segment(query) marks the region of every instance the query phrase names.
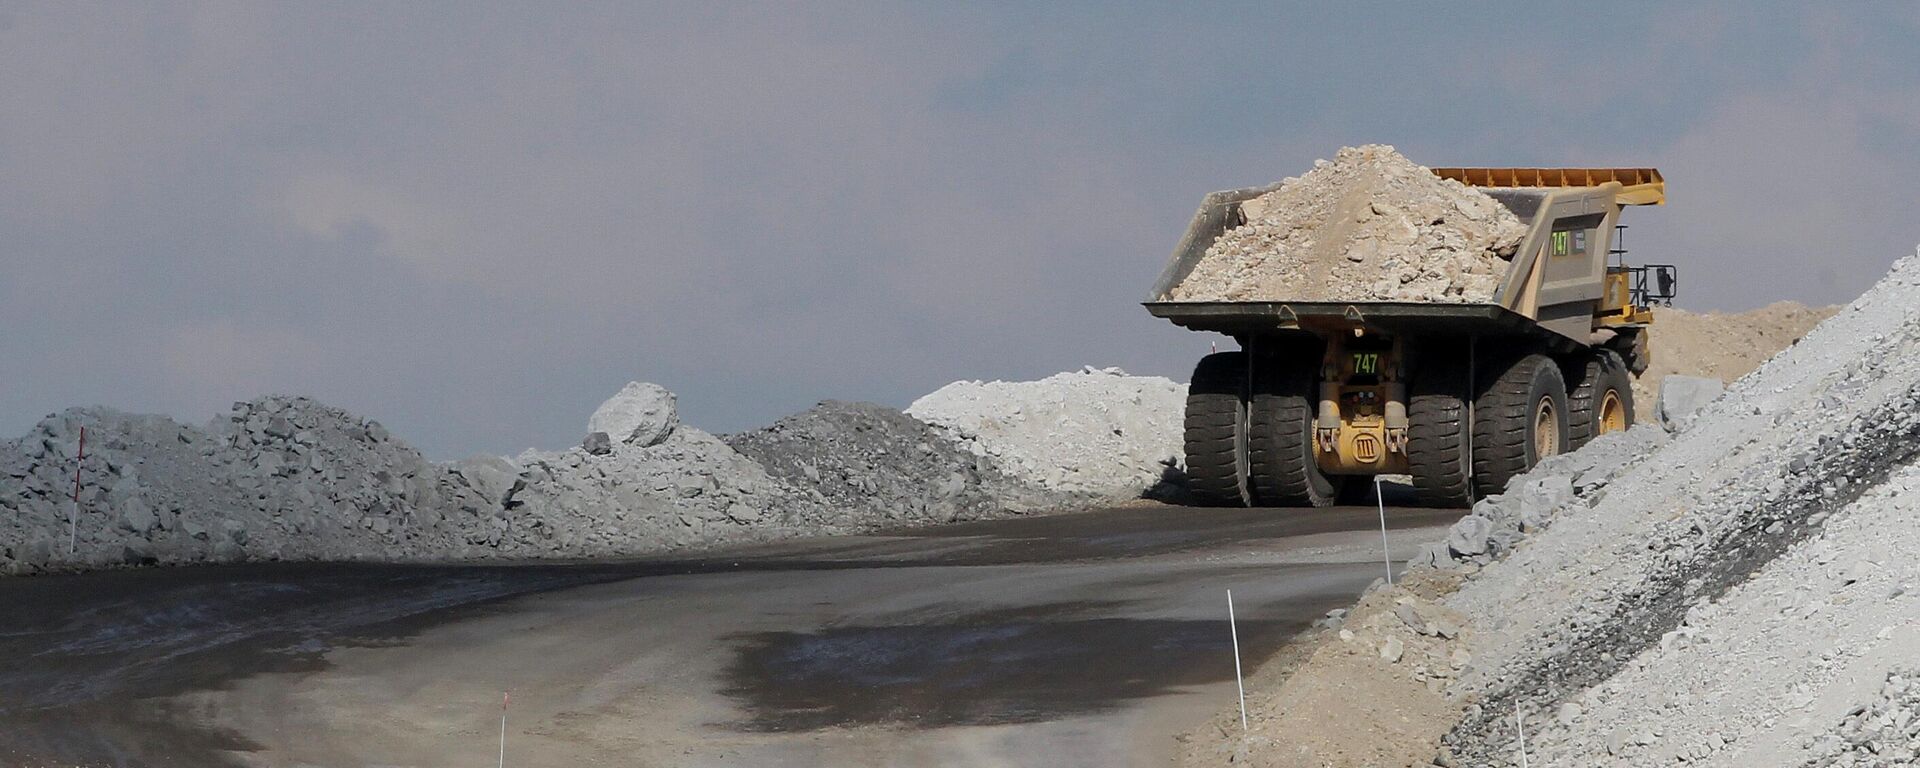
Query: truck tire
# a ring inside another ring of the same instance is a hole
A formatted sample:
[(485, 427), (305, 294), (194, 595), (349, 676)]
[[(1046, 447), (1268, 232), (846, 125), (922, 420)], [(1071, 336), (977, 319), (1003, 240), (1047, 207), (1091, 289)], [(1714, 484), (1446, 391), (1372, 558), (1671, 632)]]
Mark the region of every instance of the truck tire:
[(1598, 435), (1627, 429), (1632, 426), (1634, 403), (1631, 381), (1626, 364), (1617, 352), (1610, 350), (1597, 350), (1578, 359), (1581, 368), (1576, 372), (1568, 397), (1568, 449), (1577, 449)]
[(1186, 401), (1184, 441), (1188, 490), (1197, 503), (1209, 506), (1251, 506), (1251, 496), (1247, 481), (1247, 359), (1244, 352), (1219, 352), (1201, 358), (1193, 373)]
[(1510, 480), (1535, 466), (1540, 459), (1566, 451), (1568, 438), (1567, 397), (1563, 374), (1548, 356), (1530, 353), (1507, 366), (1476, 399), (1473, 415), (1472, 446), (1475, 491), (1481, 496), (1503, 491)]
[(1416, 500), (1423, 506), (1439, 508), (1469, 508), (1476, 499), (1474, 493), (1472, 451), (1472, 426), (1469, 413), (1468, 378), (1464, 357), (1437, 361), (1420, 370), (1411, 381), (1408, 409), (1409, 428), (1407, 450)]
[(1303, 345), (1286, 353), (1262, 359), (1253, 379), (1254, 389), (1248, 417), (1248, 445), (1250, 482), (1255, 501), (1263, 506), (1324, 507), (1335, 504), (1346, 478), (1326, 475), (1318, 465), (1313, 440), (1313, 427), (1318, 405), (1317, 386), (1321, 360), (1318, 346)]

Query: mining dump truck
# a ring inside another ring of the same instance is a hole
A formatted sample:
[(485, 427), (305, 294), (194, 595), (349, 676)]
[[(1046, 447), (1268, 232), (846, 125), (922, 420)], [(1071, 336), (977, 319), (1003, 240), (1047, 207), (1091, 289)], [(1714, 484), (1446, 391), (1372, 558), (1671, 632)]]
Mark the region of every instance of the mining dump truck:
[(1409, 474), (1419, 502), (1433, 506), (1469, 506), (1549, 456), (1577, 447), (1598, 434), (1627, 429), (1634, 418), (1631, 380), (1648, 367), (1651, 306), (1673, 298), (1677, 272), (1671, 265), (1626, 266), (1620, 215), (1627, 206), (1665, 204), (1663, 177), (1653, 168), (1433, 168), (1431, 173), (1475, 187), (1501, 203), (1527, 227), (1492, 300), (1484, 303), (1304, 302), (1277, 296), (1255, 301), (1173, 301), (1169, 297), (1222, 233), (1247, 221), (1241, 205), (1280, 185), (1207, 194), (1145, 306), (1152, 314), (1189, 329), (1231, 335), (1241, 348), (1204, 356), (1193, 371), (1185, 416), (1186, 473), (1195, 499), (1213, 505), (1323, 506), (1335, 503), (1346, 484), (1383, 474)]

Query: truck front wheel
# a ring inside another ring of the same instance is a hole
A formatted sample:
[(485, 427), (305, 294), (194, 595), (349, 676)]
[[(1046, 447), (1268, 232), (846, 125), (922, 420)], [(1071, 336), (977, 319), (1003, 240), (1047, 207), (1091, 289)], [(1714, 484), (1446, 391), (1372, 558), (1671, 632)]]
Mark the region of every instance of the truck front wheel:
[(1244, 352), (1218, 352), (1202, 358), (1195, 368), (1186, 399), (1184, 442), (1188, 491), (1198, 503), (1210, 506), (1250, 506), (1251, 496), (1248, 485), (1247, 436), (1247, 360)]
[(1585, 356), (1579, 370), (1569, 372), (1577, 374), (1568, 397), (1569, 448), (1576, 449), (1598, 435), (1629, 429), (1633, 422), (1634, 399), (1627, 365), (1616, 351), (1602, 349)]
[(1346, 478), (1324, 474), (1318, 464), (1312, 435), (1318, 402), (1317, 390), (1321, 351), (1309, 344), (1296, 349), (1262, 360), (1256, 372), (1249, 416), (1249, 469), (1253, 495), (1259, 504), (1268, 506), (1323, 507), (1335, 504)]
[(1508, 365), (1475, 401), (1472, 449), (1476, 490), (1483, 495), (1504, 490), (1510, 480), (1530, 469), (1543, 458), (1567, 451), (1569, 431), (1567, 394), (1564, 378), (1556, 364), (1546, 355), (1529, 354)]

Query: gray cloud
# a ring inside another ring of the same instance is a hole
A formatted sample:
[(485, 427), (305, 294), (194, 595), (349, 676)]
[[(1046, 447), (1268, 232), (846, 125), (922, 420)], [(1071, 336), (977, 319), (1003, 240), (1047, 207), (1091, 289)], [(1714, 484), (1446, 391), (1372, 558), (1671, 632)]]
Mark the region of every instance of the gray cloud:
[(1737, 308), (1773, 298), (1842, 301), (1920, 238), (1895, 209), (1920, 161), (1899, 152), (1915, 138), (1913, 18), (1865, 21), (1813, 11), (1612, 14), (1595, 57), (1550, 57), (1555, 21), (1485, 9), (1434, 20), (1325, 9), (1233, 12), (820, 5), (736, 9), (573, 6), (167, 4), (136, 14), (52, 4), (13, 7), (0, 27), (0, 237), (5, 268), (0, 433), (18, 433), (44, 412), (86, 401), (200, 418), (264, 390), (309, 394), (383, 419), (439, 457), (572, 442), (594, 404), (632, 377), (678, 389), (691, 421), (712, 429), (741, 429), (830, 396), (903, 403), (954, 377), (1030, 377), (1088, 362), (1181, 376), (1209, 339), (1161, 325), (1136, 307), (1202, 192), (1291, 174), (1344, 143), (1384, 139), (1432, 163), (1661, 163), (1673, 181), (1673, 206), (1634, 217), (1636, 246), (1687, 267), (1695, 306)]

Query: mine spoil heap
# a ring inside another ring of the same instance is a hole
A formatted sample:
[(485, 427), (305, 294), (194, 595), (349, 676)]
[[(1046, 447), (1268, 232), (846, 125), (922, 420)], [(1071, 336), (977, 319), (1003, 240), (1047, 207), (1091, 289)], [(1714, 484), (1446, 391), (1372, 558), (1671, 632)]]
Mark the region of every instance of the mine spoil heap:
[[(448, 463), (431, 462), (380, 424), (306, 398), (274, 395), (236, 403), (231, 412), (202, 427), (91, 406), (48, 415), (24, 438), (0, 441), (0, 576), (81, 571), (122, 566), (281, 560), (425, 562), (600, 558), (1001, 517), (1135, 498), (1158, 487), (1180, 453), (1179, 404), (1186, 388), (1169, 380), (1089, 367), (1036, 382), (956, 382), (923, 399), (925, 418), (875, 404), (828, 401), (769, 426), (720, 438), (680, 421), (676, 394), (658, 385), (631, 381), (593, 411), (580, 444), (560, 450), (529, 450), (513, 458), (485, 455)], [(1056, 444), (1083, 448), (1040, 462)]]
[(1495, 199), (1459, 182), (1438, 177), (1384, 144), (1342, 148), (1331, 162), (1319, 160), (1312, 172), (1282, 181), (1278, 188), (1242, 203), (1246, 223), (1222, 233), (1169, 296), (1174, 301), (1372, 301), (1490, 303), (1526, 230), (1523, 223)]

